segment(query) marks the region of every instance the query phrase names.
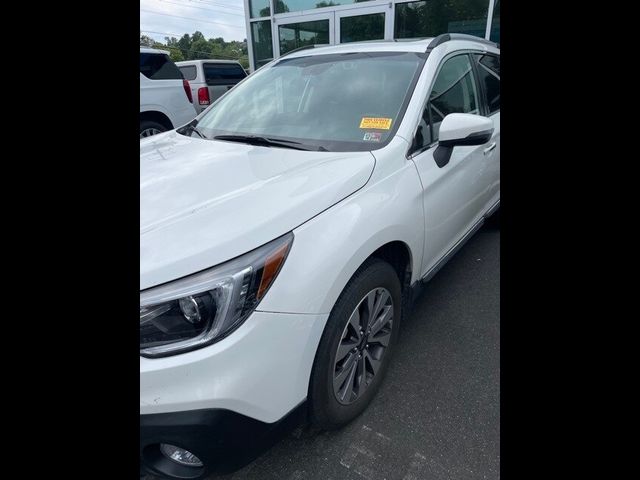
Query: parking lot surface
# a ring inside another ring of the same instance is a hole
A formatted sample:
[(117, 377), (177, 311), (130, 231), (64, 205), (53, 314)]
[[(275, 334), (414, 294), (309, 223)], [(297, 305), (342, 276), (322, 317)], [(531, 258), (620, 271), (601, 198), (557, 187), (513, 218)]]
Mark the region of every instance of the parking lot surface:
[(210, 478), (230, 480), (277, 480), (328, 479), (339, 480), (498, 479), (500, 459), (500, 229), (489, 225), (482, 228), (431, 281), (418, 299), (410, 316), (405, 318), (395, 352), (384, 382), (369, 408), (358, 418), (340, 431), (316, 432), (304, 425), (299, 426), (252, 463), (232, 474)]

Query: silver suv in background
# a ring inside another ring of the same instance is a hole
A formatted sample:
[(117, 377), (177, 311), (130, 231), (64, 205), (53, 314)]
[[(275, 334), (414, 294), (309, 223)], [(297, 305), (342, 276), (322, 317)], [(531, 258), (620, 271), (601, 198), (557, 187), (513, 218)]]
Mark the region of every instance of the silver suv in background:
[(247, 76), (247, 74), (239, 62), (231, 60), (192, 60), (188, 61), (175, 62), (185, 78), (190, 84), (195, 108), (198, 114)]
[(170, 58), (167, 51), (140, 47), (140, 138), (146, 137), (182, 126), (192, 120), (196, 115), (192, 100), (191, 91), (188, 81), (183, 78), (182, 74)]

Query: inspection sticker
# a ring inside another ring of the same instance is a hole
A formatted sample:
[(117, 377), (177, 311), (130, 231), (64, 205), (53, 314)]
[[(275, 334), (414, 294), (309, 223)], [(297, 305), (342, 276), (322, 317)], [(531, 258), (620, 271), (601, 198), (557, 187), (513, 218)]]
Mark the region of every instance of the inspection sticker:
[(391, 118), (371, 117), (363, 117), (360, 124), (359, 129), (380, 129), (389, 130), (391, 126), (392, 120)]
[(379, 142), (381, 139), (381, 133), (379, 132), (365, 132), (363, 140), (366, 141), (370, 141)]

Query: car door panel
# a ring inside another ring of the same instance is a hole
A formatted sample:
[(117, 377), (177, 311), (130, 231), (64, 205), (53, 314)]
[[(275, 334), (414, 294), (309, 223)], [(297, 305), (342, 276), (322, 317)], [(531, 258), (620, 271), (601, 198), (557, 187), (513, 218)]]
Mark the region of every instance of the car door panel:
[(483, 215), (489, 189), (487, 182), (491, 176), (490, 159), (493, 152), (484, 152), (488, 145), (454, 147), (449, 162), (442, 167), (437, 166), (434, 156), (436, 150), (439, 125), (448, 113), (467, 113), (480, 114), (482, 110), (481, 95), (475, 80), (470, 57), (465, 53), (457, 53), (447, 57), (442, 61), (423, 111), (423, 118), (416, 135), (421, 145), (426, 144), (428, 148), (412, 156), (423, 186), (423, 200), (425, 220), (425, 237), (422, 275), (426, 274), (479, 222)]
[(482, 215), (482, 192), (484, 188), (483, 162), (482, 162), (484, 146), (467, 146), (454, 148), (449, 163), (442, 168), (438, 167), (433, 156), (435, 146), (413, 158), (423, 186), (423, 200), (425, 216), (425, 234), (424, 259), (422, 273), (424, 275), (435, 266), (442, 257), (478, 222)]

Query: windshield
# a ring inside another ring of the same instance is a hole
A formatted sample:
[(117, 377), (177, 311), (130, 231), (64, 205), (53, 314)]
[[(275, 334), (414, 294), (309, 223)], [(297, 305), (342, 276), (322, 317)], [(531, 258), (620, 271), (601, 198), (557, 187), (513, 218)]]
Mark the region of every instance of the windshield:
[[(412, 52), (377, 52), (317, 55), (282, 60), (272, 66), (261, 69), (230, 91), (208, 110), (197, 122), (197, 133), (209, 139), (224, 135), (223, 139), (230, 140), (229, 135), (245, 137), (235, 141), (249, 141), (251, 137), (273, 140), (285, 140), (317, 150), (340, 151), (358, 151), (375, 150), (390, 140), (400, 122), (426, 55)], [(185, 134), (194, 131), (185, 128)]]

